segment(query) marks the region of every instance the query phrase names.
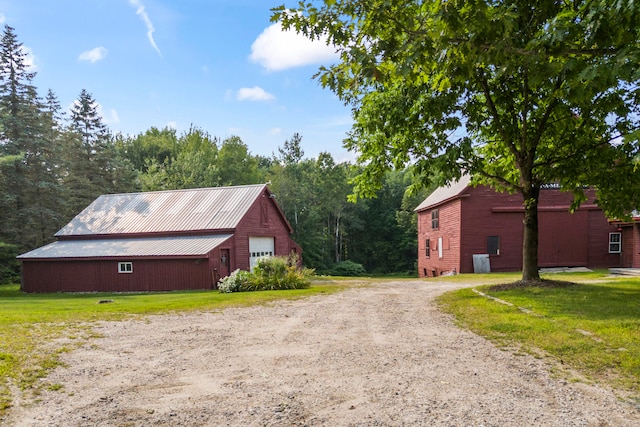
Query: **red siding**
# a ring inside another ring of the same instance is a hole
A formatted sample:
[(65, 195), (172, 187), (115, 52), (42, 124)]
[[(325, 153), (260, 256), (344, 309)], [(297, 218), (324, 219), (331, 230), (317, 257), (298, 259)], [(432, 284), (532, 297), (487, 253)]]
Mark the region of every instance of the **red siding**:
[(253, 205), (245, 216), (238, 225), (234, 235), (235, 245), (235, 268), (246, 270), (250, 269), (249, 237), (274, 237), (275, 253), (276, 256), (288, 256), (294, 246), (300, 254), (299, 247), (292, 242), (289, 236), (290, 232), (289, 228), (279, 209), (275, 205), (274, 199), (269, 198), (265, 192)]
[(29, 292), (114, 292), (159, 291), (198, 289), (212, 289), (213, 282), (206, 259), (166, 259), (156, 260), (128, 259), (133, 265), (133, 273), (118, 273), (118, 260), (56, 261), (28, 261), (23, 263), (24, 285), (24, 291)]
[(588, 265), (588, 211), (578, 211), (572, 214), (565, 211), (540, 211), (539, 216), (539, 241), (538, 262), (540, 267), (552, 267), (561, 265), (569, 267), (584, 266)]
[[(459, 271), (460, 261), (460, 233), (458, 225), (460, 222), (460, 201), (456, 200), (448, 204), (438, 207), (438, 216), (439, 226), (436, 230), (432, 228), (431, 210), (427, 211), (419, 216), (418, 269), (421, 277), (439, 275), (454, 270)], [(429, 239), (431, 248), (429, 257), (426, 256), (426, 239)], [(439, 241), (442, 243), (442, 257), (440, 257), (440, 250), (438, 246)]]
[[(523, 216), (522, 197), (518, 194), (497, 193), (487, 186), (468, 187), (455, 199), (437, 207), (440, 212), (440, 229), (436, 231), (430, 229), (431, 221), (431, 209), (418, 212), (419, 230), (419, 257), (418, 264), (420, 276), (437, 274), (455, 269), (462, 273), (473, 273), (473, 254), (487, 254), (487, 240), (489, 236), (498, 236), (500, 240), (499, 254), (490, 256), (491, 271), (517, 271), (522, 269)], [(608, 234), (617, 229), (610, 225), (602, 211), (589, 201), (573, 214), (567, 212), (573, 195), (555, 190), (542, 190), (539, 205), (539, 263), (540, 267), (564, 266), (587, 266), (593, 268), (615, 267), (621, 265), (620, 254), (608, 254)], [(445, 253), (442, 259), (432, 256), (428, 260), (425, 255), (425, 239), (429, 238), (432, 242), (440, 236), (452, 236), (451, 253)], [(637, 261), (640, 265), (640, 254)]]
[(626, 224), (622, 226), (622, 255), (621, 266), (628, 268), (640, 268), (640, 224), (635, 222), (631, 224)]
[(633, 227), (634, 233), (634, 242), (635, 242), (633, 250), (633, 268), (640, 268), (640, 224), (638, 224), (634, 223)]
[(588, 230), (589, 234), (588, 243), (588, 261), (586, 265), (592, 268), (601, 268), (622, 267), (622, 257), (625, 252), (623, 247), (623, 253), (617, 254), (609, 254), (609, 233), (618, 232), (618, 228), (607, 221), (603, 212), (599, 209), (592, 209), (588, 211), (589, 217), (589, 223)]
[(509, 271), (520, 268), (522, 257), (522, 240), (523, 236), (522, 213), (510, 211), (494, 211), (495, 208), (514, 207), (522, 207), (522, 198), (519, 194), (497, 193), (484, 185), (467, 189), (469, 196), (463, 199), (462, 227), (462, 246), (460, 271), (464, 273), (473, 273), (473, 254), (487, 254), (487, 240), (489, 236), (498, 236), (500, 240), (499, 255), (490, 255), (491, 271)]

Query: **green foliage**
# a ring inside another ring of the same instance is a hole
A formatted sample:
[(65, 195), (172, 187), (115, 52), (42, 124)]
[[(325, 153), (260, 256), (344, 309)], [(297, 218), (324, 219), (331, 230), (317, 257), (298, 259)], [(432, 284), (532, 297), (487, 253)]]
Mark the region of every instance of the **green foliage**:
[(258, 162), (256, 158), (250, 155), (247, 145), (237, 136), (233, 136), (224, 140), (220, 148), (217, 161), (220, 173), (220, 185), (224, 186), (231, 185), (236, 185), (255, 184), (264, 182), (264, 178), (261, 175), (258, 169)]
[(640, 77), (636, 65), (640, 59), (640, 6), (635, 2), (616, 2), (614, 6), (605, 1), (544, 2), (532, 7), (528, 1), (512, 0), (485, 2), (466, 0), (453, 2), (406, 0), (326, 0), (322, 2), (300, 2), (295, 9), (284, 5), (274, 9), (273, 20), (312, 39), (324, 36), (340, 51), (340, 62), (317, 72), (319, 81), (352, 107), (354, 123), (345, 145), (358, 154), (359, 174), (353, 179), (355, 196), (373, 197), (382, 188), (387, 171), (412, 166), (426, 184), (445, 184), (469, 172), (476, 182), (520, 193), (526, 202), (525, 257), (523, 275), (527, 278), (537, 277), (537, 202), (541, 185), (552, 181), (575, 195), (576, 205), (584, 200), (584, 186), (596, 187), (599, 203), (609, 215), (622, 216), (640, 207), (639, 133), (640, 123)]
[(0, 285), (5, 284), (19, 282), (20, 270), (20, 265), (16, 258), (19, 253), (16, 245), (0, 242)]
[[(638, 279), (611, 279), (595, 283), (586, 283), (565, 287), (533, 287), (491, 292), (489, 285), (478, 289), (483, 292), (513, 304), (513, 306), (504, 305), (483, 297), (469, 289), (452, 292), (442, 296), (439, 301), (447, 311), (454, 314), (459, 322), (477, 333), (509, 347), (516, 346), (537, 355), (550, 355), (563, 363), (567, 368), (576, 370), (588, 378), (606, 382), (617, 387), (622, 387), (636, 393), (640, 392), (640, 289)], [(575, 280), (581, 281), (591, 277), (578, 275)]]
[[(98, 103), (87, 89), (82, 89), (66, 116), (52, 90), (41, 100), (33, 83), (34, 74), (26, 67), (24, 53), (13, 28), (6, 26), (0, 45), (0, 194), (0, 211), (4, 215), (0, 227), (0, 240), (16, 247), (22, 253), (53, 241), (55, 232), (101, 194), (156, 190), (264, 183), (271, 180), (271, 188), (293, 231), (293, 239), (302, 246), (306, 267), (326, 269), (342, 261), (351, 260), (379, 273), (411, 270), (415, 261), (415, 216), (411, 200), (403, 202), (405, 187), (413, 185), (408, 172), (384, 175), (384, 189), (378, 192), (378, 199), (348, 203), (347, 196), (354, 190), (350, 181), (358, 171), (348, 162), (338, 162), (327, 151), (305, 159), (301, 135), (296, 133), (270, 158), (252, 155), (243, 141), (235, 135), (222, 140), (195, 126), (180, 135), (170, 128), (153, 128), (134, 136), (112, 135), (98, 111)], [(12, 272), (17, 262), (10, 260)]]
[(366, 271), (363, 265), (347, 260), (336, 264), (325, 273), (327, 274), (337, 276), (343, 276), (354, 277), (366, 275)]
[(250, 272), (243, 270), (237, 269), (228, 276), (221, 279), (218, 284), (218, 290), (223, 293), (239, 292), (247, 287), (249, 282), (249, 278)]
[(307, 289), (310, 285), (310, 277), (314, 274), (314, 270), (302, 268), (298, 265), (298, 258), (294, 253), (288, 257), (277, 256), (271, 257), (262, 257), (258, 259), (256, 264), (251, 272), (236, 270), (227, 277), (222, 279), (217, 287), (222, 292), (262, 291), (277, 290)]

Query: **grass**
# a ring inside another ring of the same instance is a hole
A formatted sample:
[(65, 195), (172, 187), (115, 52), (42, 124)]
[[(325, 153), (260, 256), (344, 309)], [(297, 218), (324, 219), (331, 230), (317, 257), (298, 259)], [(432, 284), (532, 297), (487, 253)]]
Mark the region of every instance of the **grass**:
[(39, 380), (46, 376), (47, 372), (60, 364), (60, 354), (76, 348), (94, 336), (90, 323), (103, 320), (119, 320), (146, 315), (193, 311), (215, 311), (230, 307), (246, 306), (269, 303), (276, 300), (301, 298), (319, 294), (327, 294), (342, 290), (347, 286), (337, 282), (317, 281), (310, 288), (297, 290), (230, 293), (225, 294), (214, 291), (192, 291), (157, 293), (117, 294), (96, 293), (78, 294), (23, 294), (17, 285), (0, 285), (0, 417), (12, 404), (12, 390), (18, 389), (23, 393), (39, 394), (43, 388), (58, 389), (59, 385), (46, 384)]
[[(640, 396), (640, 278), (609, 278), (605, 272), (552, 274), (543, 277), (548, 279), (578, 282), (575, 286), (557, 287), (524, 287), (495, 291), (491, 285), (478, 286), (476, 290), (514, 305), (508, 306), (482, 296), (470, 289), (465, 289), (444, 294), (439, 300), (443, 309), (454, 314), (461, 325), (504, 346), (518, 348), (538, 356), (550, 356), (559, 361), (565, 375), (570, 376), (572, 371), (579, 373), (586, 381), (598, 381)], [(503, 283), (518, 280), (520, 276), (505, 275)], [(448, 280), (465, 280), (459, 276)], [(490, 283), (498, 283), (493, 277)]]

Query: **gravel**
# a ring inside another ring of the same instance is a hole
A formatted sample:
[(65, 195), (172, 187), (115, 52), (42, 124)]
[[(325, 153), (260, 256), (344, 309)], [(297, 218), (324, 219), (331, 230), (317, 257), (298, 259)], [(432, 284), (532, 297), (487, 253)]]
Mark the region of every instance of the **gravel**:
[(64, 386), (58, 391), (45, 390), (35, 401), (23, 401), (10, 410), (2, 425), (22, 426), (422, 426), (640, 426), (640, 408), (620, 398), (621, 394), (605, 387), (566, 380), (554, 362), (499, 348), (482, 338), (457, 327), (450, 316), (440, 313), (433, 301), (438, 294), (465, 285), (416, 280), (382, 283), (326, 296), (213, 312), (153, 316), (138, 320), (98, 323), (94, 330), (102, 336), (63, 356), (66, 366), (54, 370), (44, 381)]

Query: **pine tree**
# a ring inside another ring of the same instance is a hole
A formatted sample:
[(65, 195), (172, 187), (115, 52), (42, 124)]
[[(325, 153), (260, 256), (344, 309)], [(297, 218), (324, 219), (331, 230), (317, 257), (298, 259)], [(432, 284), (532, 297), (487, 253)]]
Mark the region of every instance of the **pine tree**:
[(51, 241), (56, 230), (62, 226), (65, 221), (64, 214), (64, 189), (61, 185), (63, 136), (62, 132), (63, 120), (63, 114), (58, 100), (54, 92), (49, 90), (42, 106), (40, 117), (41, 134), (37, 140), (36, 150), (27, 156), (27, 176), (29, 183), (27, 187), (27, 199), (29, 203), (29, 218), (32, 230), (31, 234), (33, 239), (30, 246), (40, 246)]
[(34, 236), (32, 226), (33, 210), (30, 187), (42, 183), (30, 181), (35, 170), (44, 167), (39, 159), (43, 149), (41, 118), (41, 103), (35, 87), (32, 83), (35, 73), (28, 70), (27, 56), (22, 46), (18, 41), (13, 28), (5, 25), (3, 34), (0, 40), (0, 156), (19, 156), (9, 165), (5, 163), (3, 170), (5, 190), (0, 201), (0, 207), (5, 214), (0, 227), (0, 238), (10, 243), (15, 243), (23, 250), (37, 243), (38, 239)]
[(65, 175), (63, 181), (68, 193), (68, 201), (66, 214), (70, 219), (98, 196), (102, 194), (138, 190), (137, 175), (130, 161), (125, 159), (120, 156), (110, 132), (98, 110), (99, 105), (87, 90), (82, 89), (79, 98), (75, 101), (70, 113), (70, 130), (65, 136)]

